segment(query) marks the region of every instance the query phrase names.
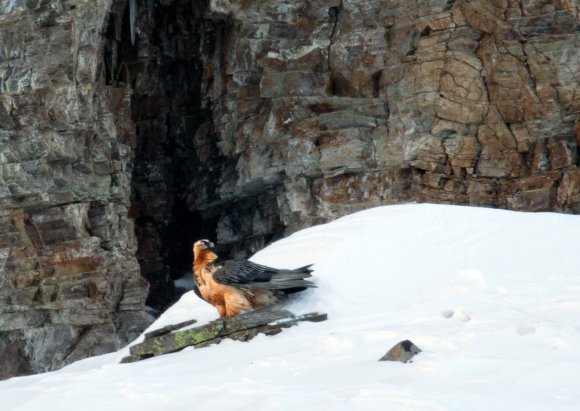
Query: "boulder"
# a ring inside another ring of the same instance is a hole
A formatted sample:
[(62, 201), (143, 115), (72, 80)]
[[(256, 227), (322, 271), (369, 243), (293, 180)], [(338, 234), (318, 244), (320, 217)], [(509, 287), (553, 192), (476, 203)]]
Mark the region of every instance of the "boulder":
[(405, 363), (410, 362), (414, 356), (423, 351), (409, 340), (405, 340), (396, 344), (383, 356), (378, 361), (397, 361)]

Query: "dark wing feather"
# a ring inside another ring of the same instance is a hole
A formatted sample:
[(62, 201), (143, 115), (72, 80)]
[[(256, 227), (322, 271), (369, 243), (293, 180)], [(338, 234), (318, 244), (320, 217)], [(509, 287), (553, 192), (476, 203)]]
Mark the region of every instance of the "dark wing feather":
[(310, 265), (291, 270), (274, 268), (254, 263), (247, 260), (230, 260), (223, 263), (219, 269), (214, 272), (213, 277), (216, 282), (223, 284), (244, 288), (285, 289), (299, 287), (315, 287), (314, 283), (303, 279), (311, 276), (311, 272)]
[(255, 282), (260, 282), (269, 281), (276, 272), (277, 270), (269, 267), (260, 265), (247, 260), (229, 260), (224, 262), (221, 266), (213, 275), (214, 280), (219, 283), (232, 285), (235, 284), (247, 284)]

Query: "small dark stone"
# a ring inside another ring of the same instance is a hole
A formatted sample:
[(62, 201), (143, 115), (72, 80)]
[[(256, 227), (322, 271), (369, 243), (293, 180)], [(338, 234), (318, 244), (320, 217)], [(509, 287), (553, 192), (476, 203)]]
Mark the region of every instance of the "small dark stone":
[(398, 361), (406, 363), (411, 361), (412, 357), (421, 352), (422, 350), (409, 340), (405, 340), (398, 343), (391, 348), (384, 356), (379, 359), (379, 361)]

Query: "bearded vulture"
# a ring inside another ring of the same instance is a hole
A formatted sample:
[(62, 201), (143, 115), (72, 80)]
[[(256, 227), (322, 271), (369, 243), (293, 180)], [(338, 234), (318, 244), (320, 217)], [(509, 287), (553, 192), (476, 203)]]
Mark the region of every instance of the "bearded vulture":
[(221, 261), (213, 250), (215, 246), (210, 240), (199, 240), (193, 244), (194, 263), (193, 268), (195, 284), (194, 289), (197, 295), (207, 302), (215, 306), (219, 313), (220, 317), (228, 317), (237, 315), (241, 312), (276, 303), (288, 294), (304, 290), (310, 287), (317, 287), (314, 283), (304, 279), (312, 276), (310, 265), (294, 269), (278, 269), (254, 263), (245, 259)]

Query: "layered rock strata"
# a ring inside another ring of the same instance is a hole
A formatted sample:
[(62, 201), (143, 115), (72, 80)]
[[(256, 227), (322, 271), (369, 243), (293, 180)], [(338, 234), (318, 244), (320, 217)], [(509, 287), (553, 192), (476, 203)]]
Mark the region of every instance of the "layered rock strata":
[[(218, 240), (233, 243), (255, 239), (259, 245), (265, 233), (288, 232), (371, 206), (411, 200), (498, 207), (516, 210), (580, 212), (580, 176), (577, 149), (580, 138), (579, 110), (580, 46), (578, 7), (574, 1), (464, 0), (399, 1), (395, 0), (359, 1), (350, 0), (245, 2), (214, 0), (210, 4), (211, 15), (229, 19), (214, 55), (205, 55), (206, 100), (214, 107), (211, 124), (218, 141), (207, 140), (198, 132), (198, 159), (214, 172), (195, 175), (188, 204), (193, 208), (213, 212), (225, 203), (218, 225)], [(255, 205), (237, 213), (233, 204), (259, 198)], [(208, 146), (219, 148), (220, 163), (205, 155)]]
[(128, 217), (135, 139), (135, 129), (130, 117), (131, 88), (107, 86), (102, 80), (103, 34), (111, 11), (111, 0), (89, 0), (85, 1), (0, 1), (0, 364), (0, 378), (50, 370), (79, 359), (115, 350), (134, 338), (149, 323), (143, 309), (148, 287), (139, 273), (133, 220)]

